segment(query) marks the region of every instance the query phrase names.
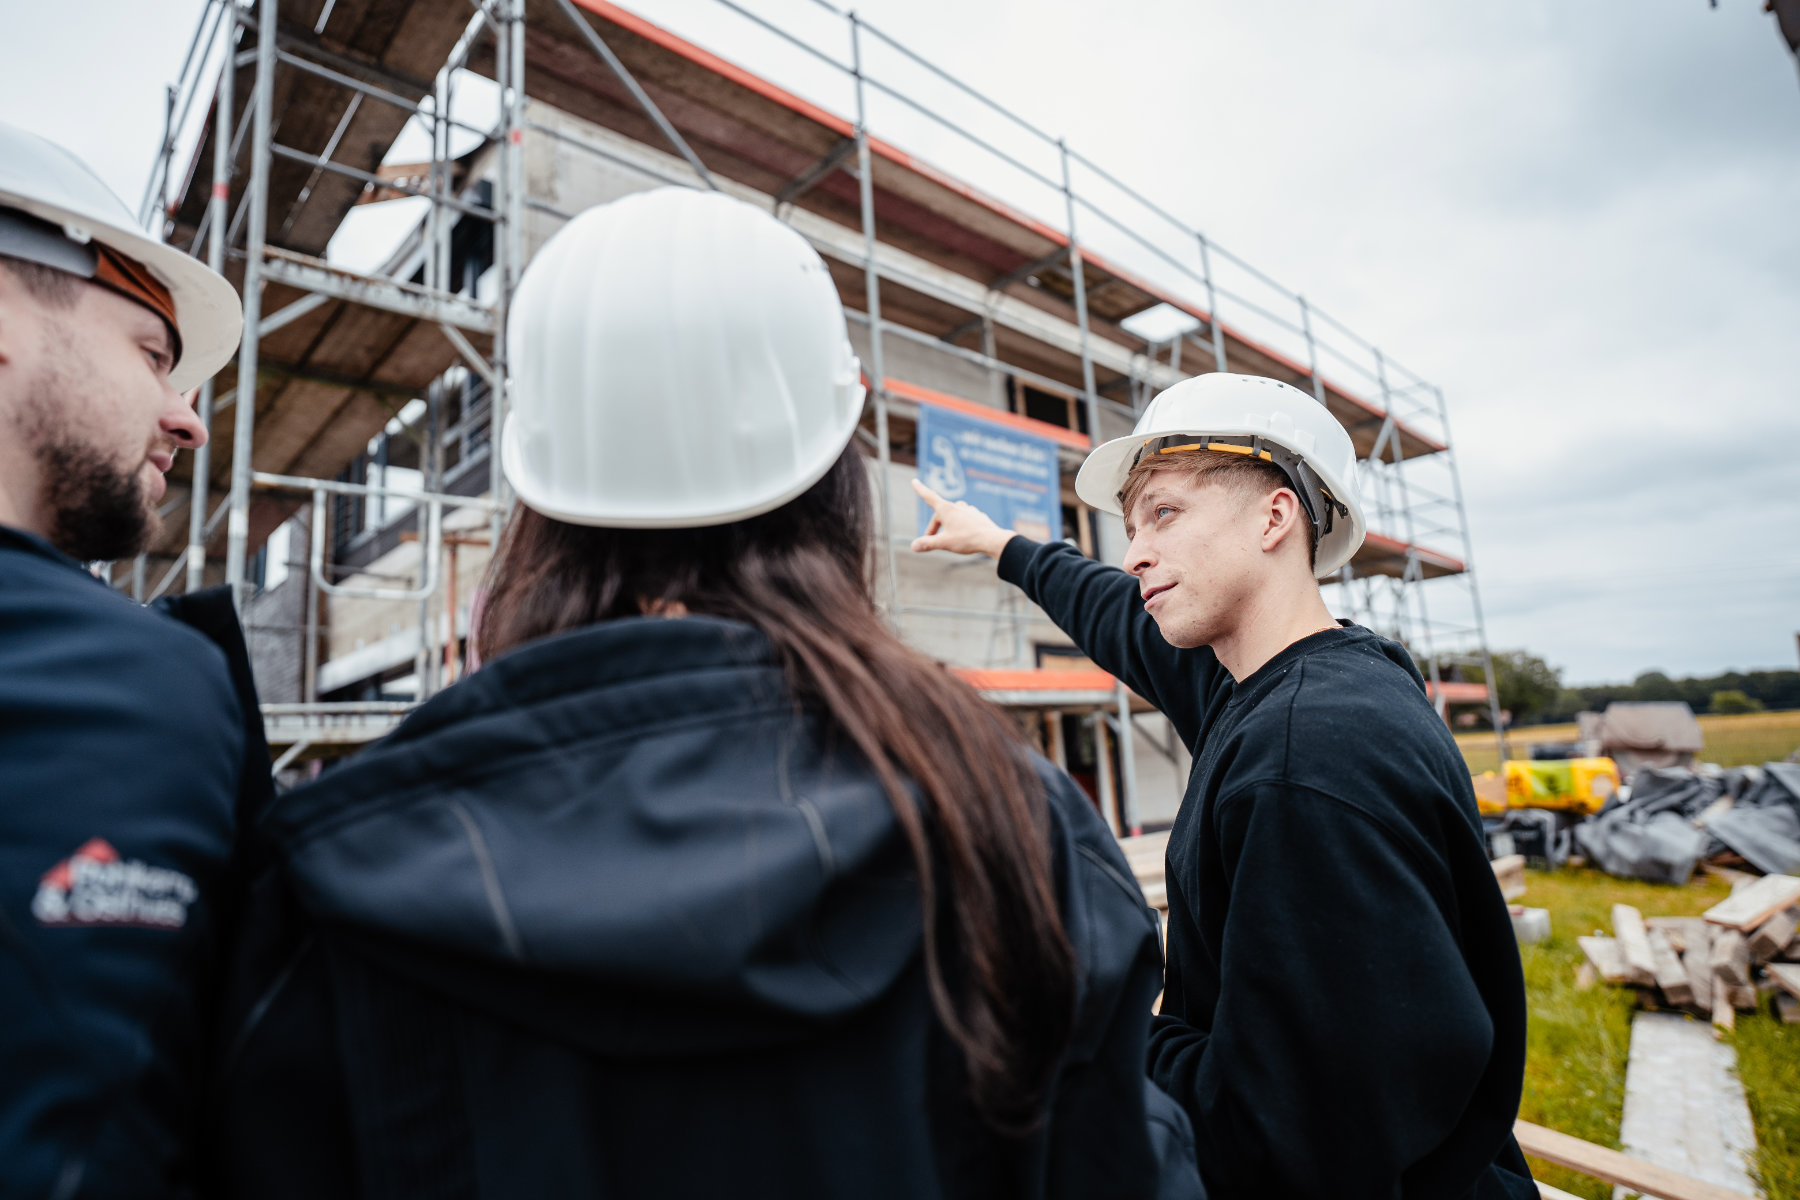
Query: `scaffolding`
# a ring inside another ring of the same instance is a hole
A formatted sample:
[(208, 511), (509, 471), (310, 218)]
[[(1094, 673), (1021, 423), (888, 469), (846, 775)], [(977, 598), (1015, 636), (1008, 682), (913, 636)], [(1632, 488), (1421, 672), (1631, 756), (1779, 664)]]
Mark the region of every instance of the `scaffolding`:
[[(1152, 394), (1197, 372), (1231, 370), (1272, 376), (1307, 390), (1343, 424), (1358, 449), (1372, 534), (1326, 591), (1332, 608), (1412, 647), (1439, 705), (1480, 703), (1500, 729), (1495, 693), (1459, 676), (1470, 665), (1493, 677), (1443, 392), (1085, 156), (854, 14), (819, 0), (791, 0), (781, 20), (720, 0), (692, 23), (715, 43), (754, 39), (793, 57), (812, 86), (845, 99), (847, 118), (608, 0), (209, 0), (168, 103), (165, 137), (143, 201), (146, 223), (233, 279), (244, 299), (245, 333), (237, 364), (203, 387), (197, 406), (214, 437), (171, 482), (163, 539), (113, 578), (142, 598), (222, 578), (248, 601), (253, 553), (273, 529), (301, 511), (309, 537), (301, 700), (269, 707), (270, 735), (286, 757), (388, 728), (405, 707), (319, 701), (320, 598), (358, 596), (418, 603), (417, 701), (451, 678), (463, 619), (438, 566), (447, 544), (495, 544), (510, 501), (494, 447), (507, 399), (506, 329), (511, 298), (530, 251), (527, 228), (573, 216), (526, 179), (527, 142), (587, 156), (645, 182), (719, 189), (771, 208), (821, 251), (863, 345), (870, 394), (862, 434), (878, 467), (880, 600), (903, 635), (918, 622), (978, 623), (1019, 647), (1035, 616), (1016, 603), (976, 610), (906, 595), (894, 470), (913, 461), (920, 404), (960, 407), (1054, 440), (1066, 482), (1090, 444), (1127, 432)], [(1120, 828), (1135, 828), (1135, 699), (1116, 681), (970, 672), (971, 681), (1003, 706), (1089, 713), (1103, 777), (1116, 739), (1119, 778), (1099, 780)], [(412, 505), (418, 577), (395, 585), (334, 579), (334, 503)], [(425, 215), (378, 270), (355, 271), (328, 260), (327, 246), (356, 205), (393, 197), (423, 199)], [(894, 355), (922, 347), (966, 365), (992, 384), (986, 399), (941, 392), (888, 372)], [(397, 429), (418, 441), (418, 486), (346, 477), (372, 440)], [(928, 164), (871, 132), (877, 107), (957, 162), (959, 175)], [(464, 121), (456, 104), (466, 71), (493, 81), (497, 121)], [(1118, 548), (1118, 531), (1074, 501), (1075, 539), (1092, 554)], [(430, 131), (425, 162), (387, 161), (410, 122)], [(463, 255), (478, 240), (492, 269), (466, 269)], [(1048, 723), (1045, 749), (1059, 751), (1063, 726)]]

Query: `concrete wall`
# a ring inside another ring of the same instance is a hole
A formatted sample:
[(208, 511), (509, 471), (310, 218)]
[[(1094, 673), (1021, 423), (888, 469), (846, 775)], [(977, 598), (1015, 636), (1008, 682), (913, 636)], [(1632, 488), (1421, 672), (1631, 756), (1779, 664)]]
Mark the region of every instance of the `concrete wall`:
[[(890, 336), (883, 339), (883, 366), (886, 376), (985, 404), (1004, 411), (1007, 407), (1004, 375), (952, 354), (907, 338)], [(873, 375), (873, 360), (868, 326), (852, 322), (849, 327), (850, 341), (867, 374)]]
[(310, 512), (305, 509), (290, 519), (286, 558), (287, 578), (253, 596), (241, 615), (259, 700), (270, 703), (295, 702), (301, 699), (304, 656), (305, 603)]

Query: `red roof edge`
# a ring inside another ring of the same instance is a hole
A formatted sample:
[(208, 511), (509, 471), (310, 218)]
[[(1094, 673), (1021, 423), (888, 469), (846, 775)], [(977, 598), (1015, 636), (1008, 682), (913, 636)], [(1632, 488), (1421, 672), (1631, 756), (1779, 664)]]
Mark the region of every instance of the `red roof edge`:
[[(1460, 573), (1466, 571), (1466, 564), (1461, 560), (1444, 553), (1421, 546), (1414, 547), (1420, 556), (1444, 568)], [(1391, 553), (1404, 555), (1409, 548), (1407, 544), (1399, 540), (1369, 531), (1365, 536), (1365, 541)]]
[(1446, 703), (1485, 703), (1488, 698), (1488, 690), (1485, 684), (1454, 681), (1446, 681), (1436, 685), (1427, 680), (1426, 689), (1428, 698), (1435, 700), (1440, 689)]
[(1116, 682), (1112, 675), (1102, 670), (1091, 668), (1061, 670), (1049, 669), (1008, 669), (952, 668), (952, 673), (977, 690), (992, 691), (1110, 691)]
[(1002, 410), (905, 381), (887, 377), (886, 389), (889, 393), (920, 403), (931, 404), (1014, 428), (1083, 451), (1089, 448), (1091, 439), (1077, 431), (1026, 416)]

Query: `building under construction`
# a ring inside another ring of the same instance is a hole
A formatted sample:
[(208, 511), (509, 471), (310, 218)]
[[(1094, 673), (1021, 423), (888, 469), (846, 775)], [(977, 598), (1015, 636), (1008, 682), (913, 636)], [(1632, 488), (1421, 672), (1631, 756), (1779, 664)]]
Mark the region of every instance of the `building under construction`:
[[(1044, 615), (981, 563), (906, 550), (920, 522), (908, 479), (941, 466), (920, 426), (957, 420), (1045, 456), (1058, 495), (1034, 534), (1064, 537), (1103, 560), (1123, 557), (1122, 526), (1076, 499), (1072, 477), (1090, 443), (1127, 433), (1153, 393), (1192, 374), (1223, 369), (1272, 376), (1309, 391), (1353, 437), (1372, 533), (1325, 593), (1333, 610), (1408, 644), (1444, 712), (1477, 709), (1499, 724), (1489, 690), (1461, 675), (1487, 658), (1464, 513), (1442, 392), (1069, 147), (868, 24), (819, 0), (710, 0), (682, 9), (682, 27), (597, 0), (210, 0), (169, 101), (168, 135), (145, 197), (145, 221), (231, 277), (245, 299), (245, 336), (238, 363), (201, 394), (212, 443), (170, 472), (161, 542), (114, 578), (143, 597), (224, 580), (238, 584), (272, 742), (284, 770), (355, 749), (470, 668), (466, 641), (488, 559), (510, 501), (492, 448), (508, 395), (505, 332), (512, 292), (531, 255), (575, 212), (639, 189), (669, 185), (718, 189), (774, 211), (819, 250), (838, 285), (870, 390), (862, 431), (882, 508), (876, 594), (901, 634), (1012, 712), (1123, 831), (1171, 820), (1188, 770), (1187, 755), (1162, 717), (1079, 656)], [(397, 215), (374, 261), (353, 261), (347, 231), (368, 230), (370, 208)]]

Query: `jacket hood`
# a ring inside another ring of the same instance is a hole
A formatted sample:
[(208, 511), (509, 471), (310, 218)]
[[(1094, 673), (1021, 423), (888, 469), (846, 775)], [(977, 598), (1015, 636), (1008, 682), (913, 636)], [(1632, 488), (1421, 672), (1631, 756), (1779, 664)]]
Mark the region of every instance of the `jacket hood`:
[(368, 945), (384, 965), (512, 1019), (613, 1053), (702, 1051), (799, 1035), (811, 1025), (848, 1018), (888, 992), (917, 957), (920, 915), (910, 856), (887, 797), (854, 747), (835, 746), (793, 701), (770, 643), (755, 629), (730, 621), (693, 617), (620, 620), (545, 639), (507, 654), (422, 705), (392, 736), (320, 779), (277, 800), (265, 823), (303, 906), (329, 930)]

